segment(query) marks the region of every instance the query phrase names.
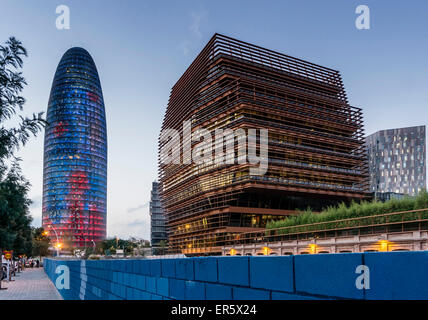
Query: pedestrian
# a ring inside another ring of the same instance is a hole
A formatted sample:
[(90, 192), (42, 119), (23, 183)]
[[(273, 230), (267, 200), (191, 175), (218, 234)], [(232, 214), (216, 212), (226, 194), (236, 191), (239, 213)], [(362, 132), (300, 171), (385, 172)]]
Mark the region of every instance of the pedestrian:
[(1, 274), (0, 281), (6, 279), (7, 277), (7, 270), (6, 265), (5, 267), (2, 263), (1, 268)]

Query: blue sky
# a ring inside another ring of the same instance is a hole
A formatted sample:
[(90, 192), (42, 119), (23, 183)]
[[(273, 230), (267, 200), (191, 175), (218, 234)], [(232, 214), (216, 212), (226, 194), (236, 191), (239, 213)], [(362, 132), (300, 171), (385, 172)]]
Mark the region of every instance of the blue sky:
[[(360, 0), (292, 0), (270, 1), (235, 0), (197, 1), (186, 0), (174, 1), (122, 0), (62, 1), (2, 0), (0, 14), (0, 42), (13, 35), (23, 42), (30, 54), (24, 65), (24, 75), (29, 83), (24, 92), (27, 102), (24, 114), (46, 111), (52, 79), (62, 54), (71, 46), (81, 46), (87, 49), (94, 59), (100, 75), (106, 109), (109, 150), (108, 179), (108, 235), (124, 237), (133, 236), (149, 239), (149, 213), (147, 204), (150, 198), (151, 182), (157, 178), (157, 139), (171, 88), (213, 34), (217, 32), (341, 71), (350, 104), (363, 108), (367, 135), (382, 129), (427, 124), (428, 114), (428, 2), (423, 0), (404, 1)], [(34, 202), (31, 211), (36, 226), (41, 224), (43, 134), (39, 134), (20, 153), (24, 173), (32, 184), (30, 195)], [(355, 28), (356, 6), (364, 4), (371, 9), (371, 30), (359, 30)], [(70, 8), (70, 30), (59, 30), (55, 28), (56, 7), (63, 4)]]

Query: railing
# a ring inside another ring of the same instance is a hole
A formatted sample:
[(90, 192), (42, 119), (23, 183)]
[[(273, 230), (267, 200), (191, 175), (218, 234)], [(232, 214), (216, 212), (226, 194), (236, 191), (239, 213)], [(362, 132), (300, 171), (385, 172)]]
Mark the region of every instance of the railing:
[(228, 56), (232, 56), (243, 59), (247, 61), (263, 65), (272, 68), (288, 72), (308, 79), (322, 82), (329, 85), (340, 86), (342, 85), (341, 79), (338, 71), (321, 66), (296, 58), (279, 53), (251, 44), (225, 36), (217, 34), (215, 40), (214, 45), (213, 56), (224, 54)]
[(266, 229), (262, 231), (243, 233), (227, 237), (224, 245), (235, 245), (297, 240), (317, 239), (335, 237), (354, 235), (400, 232), (415, 230), (428, 230), (428, 208), (415, 210), (398, 212), (337, 220), (301, 225), (269, 229)]

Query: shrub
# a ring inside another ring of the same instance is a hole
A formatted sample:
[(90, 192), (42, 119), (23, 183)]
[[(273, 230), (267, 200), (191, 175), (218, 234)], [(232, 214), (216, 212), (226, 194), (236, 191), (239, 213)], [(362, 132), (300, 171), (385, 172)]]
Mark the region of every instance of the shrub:
[[(266, 228), (269, 229), (294, 227), (280, 230), (276, 234), (284, 234), (309, 231), (323, 229), (327, 230), (332, 228), (353, 226), (357, 224), (357, 221), (333, 222), (338, 220), (363, 217), (371, 217), (363, 220), (369, 224), (376, 223), (397, 222), (401, 220), (401, 216), (382, 217), (376, 216), (382, 214), (421, 209), (428, 208), (428, 192), (423, 190), (415, 197), (411, 197), (407, 196), (401, 199), (392, 199), (383, 203), (378, 201), (373, 200), (372, 202), (366, 201), (359, 203), (353, 202), (348, 206), (341, 202), (337, 207), (331, 206), (328, 207), (320, 213), (315, 213), (309, 208), (302, 212), (298, 210), (298, 214), (279, 221), (271, 221), (267, 223)], [(405, 221), (418, 219), (418, 215), (410, 213), (402, 215)], [(332, 222), (321, 226), (305, 226), (303, 225), (325, 222)], [(424, 219), (428, 218), (428, 210), (421, 213), (421, 218)], [(266, 231), (266, 234), (272, 234), (272, 232)]]

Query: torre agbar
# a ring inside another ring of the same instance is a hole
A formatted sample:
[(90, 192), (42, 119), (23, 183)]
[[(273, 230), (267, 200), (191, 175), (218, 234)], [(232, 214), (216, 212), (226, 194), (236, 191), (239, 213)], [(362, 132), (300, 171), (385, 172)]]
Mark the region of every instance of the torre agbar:
[[(163, 159), (162, 150), (169, 141), (159, 136), (159, 175), (162, 187), (162, 196), (167, 222), (170, 251), (189, 255), (220, 254), (222, 246), (233, 240), (239, 239), (239, 233), (263, 230), (268, 222), (297, 214), (309, 207), (316, 212), (328, 206), (343, 202), (358, 201), (368, 196), (368, 164), (364, 139), (363, 118), (361, 109), (349, 105), (340, 75), (337, 71), (221, 35), (215, 34), (172, 89), (161, 130), (174, 129), (181, 133), (180, 144), (183, 144), (183, 122), (189, 123), (193, 133), (199, 128), (207, 129), (213, 136), (216, 129), (268, 130), (268, 169), (264, 175), (251, 174), (252, 163), (219, 164), (215, 163), (196, 164), (184, 158), (185, 152), (180, 152), (180, 163), (169, 163)], [(202, 140), (191, 138), (191, 149)], [(234, 139), (235, 159), (238, 152), (238, 139)], [(259, 150), (261, 140), (259, 135), (256, 141)]]
[(57, 240), (63, 249), (91, 247), (106, 236), (107, 142), (105, 112), (102, 91), (97, 70), (93, 60), (89, 53), (83, 48), (74, 47), (68, 50), (63, 56), (57, 68), (52, 85), (48, 106), (47, 117), (48, 124), (45, 130), (44, 154), (43, 195), (43, 227), (47, 231), (52, 242), (57, 245)]

